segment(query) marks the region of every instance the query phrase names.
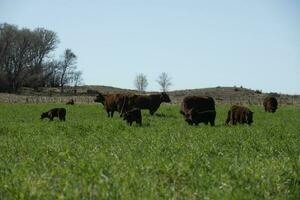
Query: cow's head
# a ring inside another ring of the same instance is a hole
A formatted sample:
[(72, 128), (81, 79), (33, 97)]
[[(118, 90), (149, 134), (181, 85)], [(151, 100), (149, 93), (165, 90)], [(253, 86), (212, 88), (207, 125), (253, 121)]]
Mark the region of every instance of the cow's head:
[(193, 116), (195, 112), (195, 109), (191, 108), (193, 109), (191, 109), (187, 112), (184, 114), (185, 121), (190, 125), (194, 124), (193, 123)]
[(160, 98), (162, 103), (163, 102), (170, 103), (171, 101), (168, 94), (166, 92), (162, 92)]
[(99, 93), (98, 94), (94, 100), (94, 102), (98, 102), (104, 104), (105, 98), (105, 96), (103, 94)]
[(245, 117), (246, 119), (247, 124), (251, 125), (253, 122), (253, 113), (254, 112), (250, 111), (248, 112), (247, 112)]
[(42, 120), (43, 119), (48, 117), (48, 112), (43, 112), (41, 115), (40, 119)]

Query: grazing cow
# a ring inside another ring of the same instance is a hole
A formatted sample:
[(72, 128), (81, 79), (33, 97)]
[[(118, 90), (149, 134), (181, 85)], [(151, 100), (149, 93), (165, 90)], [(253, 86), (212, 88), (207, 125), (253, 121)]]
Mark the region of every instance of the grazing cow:
[(159, 94), (141, 95), (128, 95), (125, 97), (124, 98), (121, 114), (133, 108), (146, 109), (148, 109), (150, 113), (150, 115), (153, 115), (158, 109), (163, 102), (170, 103), (171, 101), (167, 93), (163, 92)]
[(186, 122), (190, 124), (191, 125), (196, 124), (194, 125), (198, 125), (200, 123), (205, 123), (207, 125), (209, 122), (211, 126), (213, 126), (215, 125), (216, 111), (214, 110), (200, 111), (196, 109), (191, 109), (186, 115)]
[(53, 121), (54, 116), (55, 117), (58, 117), (61, 122), (62, 120), (65, 121), (66, 111), (66, 109), (64, 108), (55, 108), (53, 109), (52, 109), (46, 112), (43, 112), (41, 115), (41, 120), (45, 118), (49, 118), (51, 122), (52, 121)]
[(263, 102), (264, 107), (265, 111), (266, 112), (270, 112), (275, 113), (277, 109), (278, 105), (277, 99), (274, 97), (266, 97)]
[(245, 107), (236, 105), (233, 105), (229, 111), (228, 110), (228, 115), (225, 123), (227, 124), (231, 123), (232, 125), (236, 125), (237, 123), (242, 124), (246, 123), (249, 125), (251, 125), (253, 122), (253, 112), (249, 109)]
[(189, 118), (189, 113), (191, 109), (194, 109), (198, 111), (196, 112), (211, 111), (215, 111), (215, 103), (213, 98), (212, 97), (204, 96), (186, 96), (183, 100), (181, 104), (181, 108), (180, 113), (185, 117), (185, 121), (186, 121), (190, 124), (192, 124), (192, 122)]
[(98, 93), (94, 102), (99, 102), (103, 104), (106, 111), (108, 115), (108, 117), (113, 117), (114, 112), (116, 111), (120, 112), (123, 102), (124, 96), (126, 96), (126, 94), (104, 94)]
[(133, 108), (133, 109), (126, 111), (123, 115), (123, 119), (127, 121), (127, 123), (131, 126), (133, 122), (135, 122), (141, 126), (142, 124), (142, 119), (141, 110), (137, 108)]
[(71, 99), (65, 104), (68, 105), (74, 105), (75, 103), (73, 99)]

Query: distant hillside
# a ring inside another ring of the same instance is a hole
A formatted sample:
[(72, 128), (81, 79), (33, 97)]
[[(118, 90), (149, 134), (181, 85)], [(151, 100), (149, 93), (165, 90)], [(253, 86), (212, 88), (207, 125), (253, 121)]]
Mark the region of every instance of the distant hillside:
[[(99, 92), (104, 93), (138, 93), (138, 91), (107, 86), (88, 85), (86, 86), (81, 86), (77, 88), (76, 95), (73, 87), (66, 87), (65, 92), (63, 95), (60, 92), (59, 88), (40, 88), (37, 92), (29, 88), (23, 88), (19, 95), (11, 94), (0, 94), (0, 102), (22, 102), (26, 103), (51, 102), (64, 102), (71, 98), (75, 99), (76, 103), (93, 103), (94, 96)], [(203, 95), (212, 96), (215, 100), (217, 104), (261, 104), (264, 98), (269, 95), (276, 96), (278, 99), (280, 104), (300, 104), (300, 95), (292, 95), (273, 93), (263, 93), (259, 90), (255, 90), (239, 87), (217, 87), (213, 88), (191, 89), (181, 90), (177, 90), (168, 92), (173, 103), (177, 103), (181, 102), (185, 95)], [(155, 92), (147, 92), (150, 93), (157, 93)]]

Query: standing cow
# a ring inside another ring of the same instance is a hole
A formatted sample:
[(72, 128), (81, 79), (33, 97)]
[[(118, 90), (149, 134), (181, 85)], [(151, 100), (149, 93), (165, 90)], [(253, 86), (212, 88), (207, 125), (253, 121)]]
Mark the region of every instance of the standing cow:
[(126, 96), (126, 94), (106, 94), (98, 93), (94, 101), (97, 102), (101, 103), (104, 105), (104, 109), (106, 110), (108, 117), (113, 117), (114, 112), (116, 111), (120, 112), (121, 105), (120, 105), (123, 101), (124, 96)]
[(228, 115), (225, 123), (228, 124), (236, 125), (237, 123), (242, 124), (246, 123), (249, 125), (251, 125), (253, 122), (253, 112), (249, 109), (248, 108), (243, 106), (233, 105), (229, 111), (228, 110)]
[(141, 109), (145, 109), (149, 110), (150, 115), (153, 115), (158, 109), (163, 102), (170, 103), (171, 101), (167, 93), (163, 92), (159, 94), (143, 95), (128, 95), (124, 97), (123, 105), (122, 108), (121, 115), (128, 110), (135, 108)]
[(212, 126), (214, 126), (215, 116), (216, 116), (215, 107), (215, 103), (213, 98), (208, 96), (186, 96), (183, 100), (181, 104), (181, 108), (180, 112), (184, 117), (186, 122), (191, 125), (195, 123), (196, 122), (205, 122), (203, 123), (207, 124), (208, 120)]
[(277, 109), (278, 105), (277, 99), (274, 97), (266, 97), (263, 102), (264, 107), (265, 111), (266, 112), (270, 112), (275, 113)]

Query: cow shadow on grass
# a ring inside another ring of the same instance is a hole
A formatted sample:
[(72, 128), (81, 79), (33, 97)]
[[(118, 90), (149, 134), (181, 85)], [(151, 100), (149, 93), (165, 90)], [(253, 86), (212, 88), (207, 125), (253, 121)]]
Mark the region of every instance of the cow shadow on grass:
[(228, 126), (229, 125), (219, 124), (212, 126), (209, 124), (200, 123), (197, 125), (193, 124), (195, 125), (190, 125), (186, 123), (188, 126), (198, 127), (202, 127), (215, 128), (230, 127)]
[(155, 113), (154, 115), (155, 117), (164, 118), (171, 118), (175, 119), (177, 117), (173, 115), (167, 115), (163, 113)]
[(142, 123), (142, 125), (141, 125), (134, 123), (130, 126), (130, 125), (126, 123), (126, 126), (136, 128), (142, 128), (151, 127), (150, 123), (146, 122), (148, 123)]

